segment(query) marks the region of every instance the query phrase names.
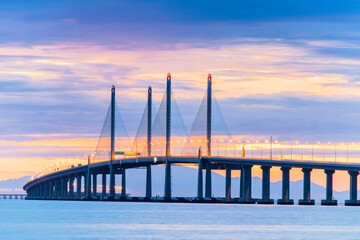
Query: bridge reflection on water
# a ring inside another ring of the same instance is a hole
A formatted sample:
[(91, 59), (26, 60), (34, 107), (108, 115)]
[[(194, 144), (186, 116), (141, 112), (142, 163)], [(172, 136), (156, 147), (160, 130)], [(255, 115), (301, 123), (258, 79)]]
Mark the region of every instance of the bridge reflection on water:
[[(111, 101), (95, 154), (84, 160), (79, 159), (71, 160), (67, 163), (55, 165), (44, 169), (31, 181), (24, 186), (28, 199), (85, 200), (124, 201), (140, 201), (228, 203), (289, 204), (295, 204), (290, 197), (290, 173), (292, 168), (301, 168), (304, 176), (303, 197), (298, 203), (302, 205), (312, 205), (316, 203), (310, 196), (311, 170), (316, 169), (322, 169), (326, 175), (326, 194), (325, 199), (321, 201), (321, 205), (337, 205), (337, 201), (333, 199), (333, 175), (335, 171), (348, 171), (350, 178), (350, 196), (344, 205), (360, 205), (357, 199), (357, 176), (360, 170), (360, 164), (356, 164), (358, 145), (354, 144), (337, 144), (325, 143), (302, 144), (298, 142), (283, 142), (271, 139), (249, 140), (231, 138), (218, 105), (212, 93), (212, 78), (209, 73), (207, 80), (208, 87), (193, 126), (189, 134), (173, 134), (177, 131), (172, 124), (183, 126), (181, 116), (175, 114), (179, 111), (171, 90), (171, 75), (167, 74), (166, 92), (157, 114), (153, 122), (152, 88), (148, 87), (148, 100), (135, 141), (131, 146), (122, 122), (122, 117), (116, 118), (118, 111), (115, 101), (115, 86), (111, 90)], [(198, 170), (197, 192), (193, 198), (173, 197), (171, 190), (171, 168), (172, 164), (179, 164), (197, 166)], [(143, 197), (129, 197), (126, 193), (126, 170), (134, 168), (146, 168), (146, 190)], [(151, 171), (152, 165), (165, 165), (164, 196), (158, 197), (153, 197)], [(282, 172), (282, 198), (275, 201), (270, 198), (270, 171), (272, 167), (280, 167)], [(211, 170), (225, 170), (225, 198), (213, 198), (212, 192)], [(253, 199), (251, 193), (252, 166), (261, 166), (262, 172), (262, 199)], [(241, 172), (240, 183), (240, 195), (235, 197), (231, 195), (231, 170), (237, 170)], [(121, 175), (121, 194), (116, 194), (115, 175)], [(102, 175), (102, 193), (97, 192), (97, 175)], [(82, 180), (86, 186), (82, 189)], [(120, 128), (120, 134), (116, 134)], [(202, 177), (205, 170), (205, 178)], [(219, 125), (222, 130), (218, 131)]]

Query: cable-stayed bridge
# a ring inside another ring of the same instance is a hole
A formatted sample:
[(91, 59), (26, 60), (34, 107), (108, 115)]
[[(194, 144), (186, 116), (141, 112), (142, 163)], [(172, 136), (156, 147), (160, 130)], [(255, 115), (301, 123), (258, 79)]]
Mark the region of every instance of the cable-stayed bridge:
[[(232, 203), (285, 204), (295, 204), (290, 195), (290, 173), (292, 168), (298, 168), (302, 169), (304, 179), (303, 192), (303, 199), (298, 200), (301, 205), (312, 205), (316, 203), (310, 197), (311, 170), (316, 169), (322, 169), (326, 175), (326, 195), (321, 202), (322, 205), (337, 205), (337, 201), (333, 199), (333, 175), (335, 171), (348, 171), (350, 179), (350, 196), (345, 205), (360, 205), (357, 195), (357, 179), (360, 169), (360, 164), (351, 163), (354, 157), (351, 144), (345, 144), (335, 145), (334, 158), (329, 162), (328, 144), (304, 144), (275, 141), (271, 138), (265, 141), (252, 141), (240, 142), (231, 136), (212, 90), (212, 77), (209, 73), (207, 80), (207, 89), (192, 127), (188, 134), (171, 88), (171, 75), (167, 74), (166, 91), (156, 115), (152, 101), (152, 88), (148, 87), (148, 100), (134, 142), (130, 141), (121, 115), (115, 100), (115, 87), (111, 87), (111, 100), (95, 153), (84, 162), (72, 162), (68, 165), (56, 165), (44, 170), (34, 179), (24, 186), (28, 199), (83, 200), (124, 201), (200, 202), (211, 203)], [(194, 186), (197, 190), (197, 195), (191, 198), (179, 197), (172, 196), (172, 184), (171, 169), (174, 164), (192, 165), (198, 167), (198, 179)], [(143, 197), (129, 197), (126, 192), (126, 170), (135, 168), (146, 168), (146, 190)], [(153, 165), (165, 165), (164, 196), (153, 196), (151, 171)], [(276, 201), (270, 198), (270, 171), (272, 167), (280, 167), (282, 172), (282, 198)], [(225, 170), (225, 198), (215, 198), (212, 193), (212, 181), (211, 174), (212, 170)], [(251, 198), (252, 166), (261, 166), (262, 172), (262, 197), (258, 199)], [(231, 178), (232, 170), (241, 171), (239, 196), (231, 196)], [(102, 175), (102, 193), (97, 192), (97, 175)], [(121, 187), (115, 186), (115, 177), (121, 174)], [(239, 152), (238, 145), (242, 146)]]

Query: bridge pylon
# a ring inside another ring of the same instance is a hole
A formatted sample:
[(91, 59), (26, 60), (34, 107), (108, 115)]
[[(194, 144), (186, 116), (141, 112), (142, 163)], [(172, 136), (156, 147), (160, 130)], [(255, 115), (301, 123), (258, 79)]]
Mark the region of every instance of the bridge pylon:
[(170, 163), (168, 159), (169, 156), (170, 158), (170, 151), (171, 131), (171, 75), (169, 72), (167, 75), (166, 96), (166, 156), (165, 177), (165, 184), (164, 195), (167, 199), (171, 197), (171, 168)]
[(109, 196), (110, 198), (114, 198), (115, 196), (115, 174), (113, 164), (114, 159), (115, 161), (115, 153), (114, 149), (115, 143), (115, 86), (112, 86), (111, 91), (111, 147), (110, 166), (110, 185)]
[(208, 74), (207, 85), (207, 124), (207, 143), (206, 154), (207, 156), (211, 156), (211, 139), (212, 119), (212, 77), (210, 73)]
[[(151, 157), (151, 152), (152, 142), (151, 144), (152, 136), (152, 88), (150, 85), (148, 88), (148, 103), (147, 110), (148, 108), (147, 117), (147, 153), (148, 157)], [(152, 193), (151, 171), (151, 165), (147, 165), (146, 168), (146, 197), (149, 198), (151, 197)]]

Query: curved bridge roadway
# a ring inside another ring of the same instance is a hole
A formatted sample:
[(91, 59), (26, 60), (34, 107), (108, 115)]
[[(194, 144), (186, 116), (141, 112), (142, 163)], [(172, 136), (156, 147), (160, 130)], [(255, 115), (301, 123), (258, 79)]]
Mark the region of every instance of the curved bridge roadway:
[[(277, 204), (295, 204), (290, 197), (290, 173), (292, 168), (301, 168), (304, 176), (303, 199), (299, 200), (298, 205), (312, 205), (316, 202), (310, 198), (310, 179), (312, 169), (323, 169), (327, 179), (325, 199), (321, 201), (321, 205), (337, 205), (337, 201), (333, 199), (333, 175), (335, 171), (348, 171), (350, 179), (350, 198), (344, 204), (350, 206), (360, 205), (360, 201), (357, 198), (357, 179), (360, 169), (360, 164), (353, 164), (322, 162), (313, 162), (285, 160), (277, 160), (246, 158), (212, 157), (148, 157), (132, 158), (110, 161), (75, 167), (46, 175), (27, 183), (24, 188), (28, 195), (26, 199), (83, 200), (116, 201), (145, 201), (168, 202), (188, 202), (217, 203), (274, 204), (274, 200), (270, 198), (270, 167), (281, 167), (282, 175), (282, 198), (277, 200)], [(171, 197), (171, 164), (186, 164), (198, 166), (197, 196), (192, 198), (176, 197)], [(126, 169), (146, 167), (146, 191), (143, 197), (131, 197), (126, 194)], [(165, 173), (165, 197), (153, 197), (151, 191), (151, 166), (166, 164)], [(211, 191), (211, 169), (221, 169), (226, 170), (225, 187), (225, 198), (213, 198)], [(251, 195), (251, 170), (254, 165), (262, 166), (262, 199), (254, 199)], [(240, 196), (231, 197), (231, 170), (241, 170), (240, 185)], [(114, 182), (108, 186), (107, 177), (110, 173), (110, 163), (114, 169), (111, 177), (115, 179), (115, 175), (122, 175), (121, 194), (115, 194), (115, 187)], [(97, 174), (102, 174), (102, 181), (103, 189), (101, 193), (97, 193)], [(205, 170), (205, 197), (203, 189), (203, 170)], [(85, 188), (82, 189), (82, 179), (84, 179)]]

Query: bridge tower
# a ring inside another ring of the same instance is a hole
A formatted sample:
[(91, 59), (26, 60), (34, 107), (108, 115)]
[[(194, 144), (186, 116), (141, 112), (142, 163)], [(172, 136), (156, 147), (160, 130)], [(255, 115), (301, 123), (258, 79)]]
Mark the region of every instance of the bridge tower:
[[(207, 127), (207, 141), (206, 154), (207, 156), (211, 156), (211, 137), (212, 109), (212, 77), (210, 73), (208, 75), (208, 79), (207, 84), (208, 82), (207, 91), (207, 123), (206, 121)], [(206, 167), (205, 196), (207, 198), (211, 198), (212, 193), (211, 172), (211, 164), (212, 163), (208, 162), (206, 163)]]
[(115, 196), (115, 174), (113, 166), (113, 162), (115, 159), (115, 153), (114, 149), (115, 145), (115, 86), (112, 86), (111, 91), (111, 147), (110, 166), (110, 187), (109, 196), (110, 198), (114, 198)]
[(167, 75), (166, 95), (166, 157), (169, 157), (170, 155), (170, 150), (171, 132), (171, 75), (169, 72)]
[[(151, 157), (151, 148), (152, 128), (152, 88), (150, 85), (148, 88), (148, 104), (147, 109), (148, 107), (147, 126), (147, 153), (148, 157)], [(148, 165), (146, 169), (146, 197), (149, 198), (151, 197), (152, 193), (151, 173), (151, 165)]]
[(147, 118), (147, 154), (149, 158), (151, 155), (151, 148), (152, 130), (152, 88), (150, 85), (148, 88), (148, 104), (147, 109), (148, 107)]
[(211, 116), (212, 112), (212, 77), (210, 73), (208, 75), (208, 79), (207, 84), (208, 82), (207, 89), (207, 145), (206, 154), (207, 156), (211, 156), (211, 132), (212, 126), (211, 122), (212, 118)]
[(165, 197), (170, 198), (171, 196), (171, 168), (168, 157), (170, 157), (170, 151), (171, 131), (171, 75), (169, 72), (167, 75), (166, 96), (166, 156), (165, 177), (165, 188), (164, 193)]

